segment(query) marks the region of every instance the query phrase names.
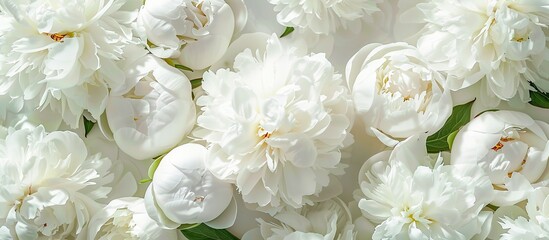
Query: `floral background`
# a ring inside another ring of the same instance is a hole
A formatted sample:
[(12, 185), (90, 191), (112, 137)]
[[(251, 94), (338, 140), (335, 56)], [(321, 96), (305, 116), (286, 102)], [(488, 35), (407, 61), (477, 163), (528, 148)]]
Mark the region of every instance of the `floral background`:
[(549, 37), (549, 0), (385, 0), (45, 0), (0, 1), (0, 232), (0, 239), (469, 239), (549, 239)]

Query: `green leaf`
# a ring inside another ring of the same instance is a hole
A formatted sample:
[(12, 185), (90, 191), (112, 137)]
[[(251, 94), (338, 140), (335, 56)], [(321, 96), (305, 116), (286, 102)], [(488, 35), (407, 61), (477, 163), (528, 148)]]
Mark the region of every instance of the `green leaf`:
[(471, 109), (474, 101), (470, 102), (462, 105), (459, 105), (454, 107), (451, 115), (442, 128), (437, 132), (427, 138), (427, 151), (430, 153), (437, 153), (443, 151), (450, 151), (450, 146), (448, 141), (450, 135), (454, 132), (458, 131), (459, 129), (470, 121)]
[(500, 207), (490, 204), (489, 204), (486, 206), (494, 211), (495, 211)]
[(499, 109), (487, 109), (489, 110), (485, 110), (475, 115), (474, 118), (475, 118), (487, 112), (492, 112), (499, 111)]
[(453, 143), (457, 134), (460, 131), (458, 130), (457, 130), (453, 132), (448, 135), (447, 140), (448, 145), (450, 150), (452, 149)]
[(197, 227), (202, 223), (197, 223), (193, 224), (183, 224), (178, 227), (179, 230), (186, 230), (196, 227)]
[(183, 229), (180, 231), (190, 240), (240, 240), (225, 229), (215, 229), (208, 226), (202, 223), (195, 227)]
[(95, 123), (90, 120), (88, 120), (84, 115), (83, 118), (85, 132), (85, 136), (86, 138), (91, 131), (95, 125)]
[(280, 37), (281, 38), (282, 38), (289, 35), (290, 34), (295, 30), (293, 27), (286, 27), (286, 28)]
[(201, 78), (196, 79), (190, 80), (192, 86), (192, 90), (193, 89), (200, 87), (202, 85), (202, 81), (203, 79)]
[(151, 180), (153, 179), (149, 178), (147, 179), (143, 179), (139, 181), (139, 184), (145, 184), (153, 181)]
[(166, 58), (163, 60), (171, 66), (174, 67), (176, 64), (172, 59)]
[(164, 156), (165, 155), (161, 155), (157, 157), (156, 157), (154, 161), (150, 166), (148, 170), (148, 175), (152, 182), (152, 179), (154, 175), (154, 173), (158, 167), (161, 161)]
[(549, 108), (549, 93), (545, 93), (540, 91), (530, 91), (530, 97), (531, 99), (530, 104), (541, 108)]
[(147, 45), (152, 48), (158, 47), (157, 46), (148, 40), (147, 41)]
[(175, 64), (174, 67), (184, 71), (187, 71), (194, 72), (192, 69), (186, 66), (178, 64)]

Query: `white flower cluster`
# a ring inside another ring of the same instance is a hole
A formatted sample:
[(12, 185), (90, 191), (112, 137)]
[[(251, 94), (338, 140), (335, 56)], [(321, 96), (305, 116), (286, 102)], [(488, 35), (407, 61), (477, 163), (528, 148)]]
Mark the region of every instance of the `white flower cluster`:
[(549, 239), (549, 0), (148, 0), (15, 0), (0, 3), (0, 239), (22, 240), (46, 239), (107, 240), (130, 239), (155, 240), (242, 239), (246, 240), (479, 239)]

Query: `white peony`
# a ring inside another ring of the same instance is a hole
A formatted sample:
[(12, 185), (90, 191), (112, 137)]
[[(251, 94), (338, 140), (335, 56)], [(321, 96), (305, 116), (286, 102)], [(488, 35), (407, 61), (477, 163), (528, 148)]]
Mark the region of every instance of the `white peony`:
[(373, 234), (372, 239), (470, 239), (474, 237), (483, 239), (487, 236), (491, 223), (491, 212), (480, 211), (493, 199), (492, 188), (489, 178), (480, 169), (473, 166), (443, 166), (440, 157), (432, 168), (425, 147), (425, 136), (421, 137), (412, 137), (398, 144), (392, 152), (382, 152), (380, 158), (376, 155), (368, 160), (359, 175), (361, 191), (356, 193), (360, 198), (358, 205), (367, 219), (377, 225)]
[(513, 0), (488, 0), (484, 1), (470, 0), (456, 1), (448, 0), (431, 1), (417, 5), (424, 15), (417, 14), (416, 19), (411, 19), (412, 22), (420, 19), (426, 21), (426, 33), (418, 40), (418, 49), (440, 70), (448, 72), (448, 84), (453, 91), (468, 87), (480, 81), (481, 91), (478, 96), (483, 104), (489, 106), (496, 106), (501, 99), (508, 100), (516, 96), (524, 102), (529, 102), (529, 82), (535, 83), (541, 90), (549, 91), (549, 49), (547, 44), (549, 33), (547, 26), (549, 22), (549, 16), (547, 10), (549, 2), (545, 1)]
[(339, 28), (355, 28), (361, 25), (350, 25), (359, 23), (362, 18), (374, 12), (379, 10), (377, 6), (380, 0), (268, 0), (269, 3), (275, 5), (274, 10), (278, 12), (277, 19), (281, 25), (292, 27), (309, 28), (314, 32), (318, 34), (329, 34), (334, 32)]
[(184, 224), (204, 223), (215, 228), (227, 228), (233, 225), (236, 218), (236, 204), (233, 198), (233, 186), (218, 179), (205, 169), (204, 163), (207, 152), (206, 148), (201, 145), (190, 143), (175, 148), (163, 157), (158, 167), (154, 173), (153, 180), (145, 195), (145, 202), (149, 216), (164, 228), (174, 229)]
[(528, 198), (528, 202), (526, 208), (529, 219), (523, 217), (519, 217), (516, 219), (511, 219), (508, 217), (502, 218), (500, 222), (503, 228), (508, 231), (501, 236), (501, 240), (507, 240), (520, 239), (527, 240), (546, 239), (549, 235), (549, 188), (537, 188)]
[(264, 46), (254, 51), (247, 49), (237, 55), (234, 61), (233, 69), (221, 69), (216, 72), (205, 72), (202, 86), (206, 93), (196, 103), (202, 107), (203, 114), (197, 120), (200, 128), (195, 134), (209, 143), (209, 154), (206, 165), (219, 179), (235, 183), (241, 193), (245, 202), (256, 205), (259, 209), (273, 213), (288, 205), (295, 208), (312, 204), (320, 199), (330, 198), (340, 193), (341, 189), (330, 189), (322, 191), (332, 183), (331, 187), (339, 187), (333, 176), (343, 174), (340, 149), (349, 144), (352, 107), (346, 88), (342, 84), (341, 75), (335, 73), (333, 67), (323, 54), (306, 54), (301, 46), (289, 46), (280, 41), (276, 35), (260, 37), (256, 35), (251, 37), (255, 44)]
[(26, 104), (23, 98), (17, 97), (13, 98), (8, 95), (0, 95), (0, 125), (9, 128), (20, 129), (29, 126), (36, 126), (41, 125), (48, 131), (54, 131), (58, 130), (63, 121), (59, 116), (59, 114), (53, 111), (49, 107), (37, 112), (36, 108)]
[(0, 225), (9, 230), (10, 238), (17, 239), (62, 239), (74, 237), (80, 233), (89, 220), (92, 214), (103, 206), (96, 201), (105, 199), (112, 189), (106, 185), (111, 183), (115, 177), (111, 172), (111, 161), (97, 154), (89, 156), (86, 147), (83, 142), (74, 132), (54, 132), (46, 134), (42, 126), (32, 129), (24, 129), (10, 132), (6, 138), (0, 140), (0, 197)]
[(298, 210), (289, 210), (278, 213), (273, 217), (281, 222), (281, 224), (269, 223), (261, 219), (257, 219), (260, 225), (259, 228), (253, 229), (244, 234), (242, 240), (273, 239), (288, 240), (292, 239), (313, 240), (350, 240), (355, 239), (354, 227), (352, 223), (352, 218), (348, 208), (342, 200), (336, 198), (315, 204), (314, 206), (306, 206)]
[(151, 55), (146, 55), (125, 63), (126, 85), (119, 89), (113, 89), (109, 98), (106, 110), (106, 119), (115, 141), (121, 150), (136, 159), (149, 159), (160, 155), (168, 151), (181, 142), (194, 126), (196, 119), (195, 105), (192, 98), (191, 85), (188, 78), (179, 70), (170, 66), (166, 62)]
[(120, 239), (131, 240), (135, 239), (146, 240), (164, 239), (166, 240), (185, 239), (178, 230), (163, 229), (153, 220), (148, 216), (145, 208), (145, 204), (142, 198), (129, 197), (114, 200), (102, 209), (94, 214), (89, 223), (87, 240), (115, 240)]
[(548, 165), (549, 159), (549, 124), (540, 121), (536, 121), (524, 113), (509, 111), (484, 112), (461, 129), (456, 136), (453, 143), (451, 155), (451, 164), (470, 164), (482, 168), (490, 178), (496, 193), (493, 203), (495, 205), (512, 205), (525, 199), (534, 188), (547, 185), (549, 181), (549, 169)]
[(86, 109), (96, 120), (104, 112), (110, 88), (117, 87), (125, 82), (123, 73), (115, 64), (121, 58), (126, 46), (131, 43), (133, 38), (131, 24), (136, 19), (141, 0), (84, 1), (80, 0), (21, 1), (5, 1), (0, 4), (0, 20), (3, 24), (0, 28), (0, 95), (8, 94), (13, 98), (21, 98), (34, 109), (50, 108), (59, 114), (62, 119), (73, 128), (77, 127), (81, 115)]
[(142, 32), (142, 38), (147, 41), (147, 46), (153, 54), (161, 58), (175, 58), (181, 64), (195, 70), (205, 69), (217, 61), (225, 52), (235, 34), (243, 28), (247, 18), (246, 8), (242, 0), (156, 0), (154, 1), (146, 1), (139, 14), (138, 25)]
[(357, 115), (365, 124), (367, 133), (376, 136), (386, 144), (393, 147), (396, 143), (395, 138), (400, 139), (406, 138), (416, 134), (426, 133), (433, 134), (441, 128), (452, 112), (452, 100), (450, 91), (444, 88), (445, 80), (442, 74), (432, 69), (419, 53), (416, 48), (405, 43), (394, 43), (383, 45), (374, 43), (365, 46), (354, 55), (347, 65), (346, 72), (348, 85), (351, 90)]

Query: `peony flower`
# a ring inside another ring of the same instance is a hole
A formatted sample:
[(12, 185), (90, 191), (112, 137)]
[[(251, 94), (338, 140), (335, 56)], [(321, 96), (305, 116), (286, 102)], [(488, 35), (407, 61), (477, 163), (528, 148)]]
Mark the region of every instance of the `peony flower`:
[(415, 21), (420, 19), (426, 21), (426, 33), (418, 40), (418, 49), (440, 70), (448, 72), (448, 85), (451, 90), (458, 90), (468, 87), (480, 81), (481, 89), (479, 97), (483, 104), (489, 106), (497, 106), (501, 99), (506, 101), (516, 96), (526, 103), (530, 100), (528, 92), (530, 89), (529, 82), (535, 83), (542, 91), (549, 91), (549, 50), (547, 43), (549, 17), (546, 13), (549, 3), (542, 1), (514, 0), (492, 0), (486, 1), (466, 0), (462, 1), (443, 0), (439, 1), (431, 1), (417, 5), (423, 14), (417, 14)]
[(83, 112), (88, 110), (96, 120), (104, 112), (110, 88), (119, 87), (125, 79), (122, 71), (116, 66), (116, 62), (121, 58), (126, 46), (132, 43), (132, 30), (130, 24), (136, 19), (141, 0), (84, 1), (72, 0), (53, 0), (51, 1), (13, 1), (0, 4), (0, 20), (3, 24), (0, 28), (0, 95), (8, 94), (13, 98), (21, 98), (33, 109), (52, 108), (71, 128), (76, 128)]
[(136, 159), (143, 160), (158, 156), (168, 151), (181, 142), (194, 125), (196, 116), (195, 106), (192, 98), (191, 85), (188, 78), (177, 69), (170, 66), (162, 60), (150, 55), (145, 55), (126, 63), (126, 86), (119, 89), (113, 89), (109, 98), (106, 110), (106, 118), (114, 139), (121, 150)]
[(139, 13), (138, 25), (142, 33), (142, 39), (147, 40), (147, 46), (153, 54), (161, 58), (175, 58), (183, 65), (195, 70), (205, 69), (221, 58), (229, 45), (234, 34), (241, 30), (246, 22), (247, 15), (245, 6), (242, 0), (163, 0), (147, 1)]
[(148, 214), (153, 219), (163, 228), (174, 229), (183, 224), (204, 223), (215, 228), (227, 228), (233, 225), (236, 218), (236, 204), (233, 198), (233, 189), (231, 184), (221, 181), (215, 177), (205, 168), (204, 163), (207, 151), (205, 147), (193, 143), (189, 143), (178, 147), (169, 152), (161, 161), (153, 176), (153, 180), (145, 195), (145, 202)]
[[(343, 174), (340, 149), (349, 144), (352, 107), (347, 91), (341, 84), (342, 80), (340, 75), (335, 73), (333, 67), (323, 54), (305, 54), (299, 46), (290, 46), (283, 43), (274, 35), (261, 38), (258, 34), (249, 36), (255, 46), (267, 43), (263, 47), (253, 51), (248, 48), (236, 56), (232, 69), (220, 69), (215, 72), (205, 72), (202, 86), (206, 94), (197, 100), (197, 104), (202, 107), (203, 114), (198, 117), (197, 123), (202, 128), (195, 132), (197, 136), (207, 141), (209, 145), (206, 166), (216, 176), (222, 180), (235, 183), (242, 195), (244, 201), (272, 214), (287, 206), (298, 208), (326, 198), (335, 197), (341, 189), (322, 190), (332, 183), (331, 187), (339, 186), (333, 176)], [(240, 39), (234, 42), (243, 45)], [(324, 197), (323, 192), (329, 195)]]
[(246, 232), (242, 238), (244, 240), (269, 239), (302, 239), (337, 240), (349, 240), (354, 239), (355, 235), (353, 228), (352, 219), (348, 208), (341, 200), (336, 198), (336, 199), (324, 201), (313, 206), (306, 206), (299, 210), (289, 210), (276, 214), (274, 217), (281, 222), (281, 224), (269, 223), (261, 219), (257, 219), (261, 227)]
[(351, 23), (359, 23), (361, 19), (370, 14), (379, 10), (376, 5), (381, 1), (375, 0), (268, 0), (269, 3), (275, 5), (274, 10), (278, 12), (277, 19), (281, 25), (292, 27), (309, 28), (314, 32), (318, 34), (329, 34), (334, 32), (339, 28), (352, 28), (358, 26)]
[(148, 216), (145, 210), (145, 204), (142, 198), (129, 197), (127, 198), (122, 198), (111, 201), (108, 205), (93, 215), (88, 226), (88, 234), (86, 239), (91, 240), (141, 239), (147, 240), (160, 239), (172, 240), (177, 239), (185, 239), (178, 230), (163, 229), (153, 220)]
[(10, 239), (60, 239), (73, 238), (81, 232), (93, 213), (102, 207), (97, 201), (105, 199), (111, 190), (109, 185), (115, 177), (111, 172), (111, 161), (97, 154), (89, 156), (86, 147), (83, 142), (75, 133), (58, 131), (46, 134), (41, 126), (36, 128), (11, 131), (6, 138), (0, 140), (0, 171), (0, 223), (5, 233), (9, 231)]
[(438, 72), (432, 69), (415, 48), (405, 43), (394, 43), (386, 45), (374, 44), (366, 45), (353, 56), (347, 65), (346, 72), (348, 85), (351, 90), (357, 115), (365, 124), (367, 133), (376, 136), (386, 144), (393, 147), (397, 142), (393, 138), (402, 139), (416, 134), (427, 133), (432, 134), (439, 130), (451, 114), (452, 108), (452, 102), (450, 91), (444, 88), (444, 77)]
[(19, 97), (13, 98), (8, 95), (0, 95), (0, 125), (10, 128), (19, 129), (29, 126), (36, 126), (41, 125), (48, 131), (54, 131), (58, 130), (62, 122), (62, 120), (57, 113), (48, 108), (38, 111), (33, 107), (25, 103), (24, 99)]
[(492, 188), (489, 178), (478, 167), (461, 165), (457, 166), (448, 165), (444, 166), (440, 157), (432, 168), (429, 164), (429, 159), (425, 147), (425, 136), (412, 137), (398, 144), (392, 152), (385, 152), (379, 153), (382, 157), (375, 155), (366, 162), (359, 177), (361, 192), (356, 193), (359, 199), (358, 205), (367, 219), (377, 225), (373, 234), (372, 239), (470, 239), (474, 237), (484, 239), (488, 233), (491, 223), (491, 212), (480, 211), (493, 199)]
[(470, 164), (482, 168), (489, 177), (494, 187), (496, 195), (492, 204), (500, 206), (512, 205), (525, 199), (534, 188), (547, 185), (549, 178), (549, 169), (548, 165), (549, 159), (549, 124), (534, 120), (524, 113), (509, 111), (484, 112), (461, 129), (454, 140), (451, 155), (451, 161), (453, 165), (464, 164)]
[(528, 198), (528, 202), (526, 208), (529, 218), (519, 217), (516, 219), (512, 219), (508, 217), (502, 218), (500, 223), (504, 229), (507, 229), (507, 232), (503, 234), (500, 239), (504, 240), (521, 239), (545, 239), (549, 234), (549, 188), (545, 187), (536, 189)]

